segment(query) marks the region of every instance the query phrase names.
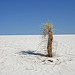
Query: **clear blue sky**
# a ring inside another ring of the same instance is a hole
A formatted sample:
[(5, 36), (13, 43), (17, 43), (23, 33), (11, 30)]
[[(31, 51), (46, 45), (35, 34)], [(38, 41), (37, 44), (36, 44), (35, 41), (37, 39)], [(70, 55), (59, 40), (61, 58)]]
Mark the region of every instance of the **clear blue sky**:
[(54, 26), (55, 33), (75, 33), (75, 0), (0, 0), (0, 34), (29, 34), (27, 35), (32, 34), (39, 34), (43, 33), (39, 30), (41, 30), (41, 27), (42, 23), (47, 23), (45, 22), (50, 21)]

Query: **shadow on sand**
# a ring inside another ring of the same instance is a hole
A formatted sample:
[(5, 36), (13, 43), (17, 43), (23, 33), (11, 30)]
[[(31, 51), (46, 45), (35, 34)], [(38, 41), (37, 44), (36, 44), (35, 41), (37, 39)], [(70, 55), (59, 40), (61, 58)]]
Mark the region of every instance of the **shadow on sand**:
[(20, 51), (19, 54), (22, 55), (28, 55), (26, 54), (33, 55), (44, 56), (46, 57), (46, 55), (40, 53), (36, 53), (33, 51)]

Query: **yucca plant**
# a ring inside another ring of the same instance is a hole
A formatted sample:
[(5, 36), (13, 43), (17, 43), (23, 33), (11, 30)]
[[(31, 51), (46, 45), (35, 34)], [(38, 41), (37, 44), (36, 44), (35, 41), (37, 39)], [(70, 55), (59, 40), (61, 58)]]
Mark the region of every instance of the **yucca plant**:
[(47, 24), (44, 24), (43, 32), (44, 36), (48, 35), (48, 41), (47, 48), (48, 56), (51, 57), (52, 57), (52, 47), (53, 35), (53, 30), (52, 32), (53, 26), (49, 23), (45, 23)]

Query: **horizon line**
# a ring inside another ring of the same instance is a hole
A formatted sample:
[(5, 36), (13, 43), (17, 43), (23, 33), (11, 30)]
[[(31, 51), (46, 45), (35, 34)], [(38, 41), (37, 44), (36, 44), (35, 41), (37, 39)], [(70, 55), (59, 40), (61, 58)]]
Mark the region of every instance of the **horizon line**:
[[(1, 35), (44, 35), (42, 34), (0, 34)], [(52, 35), (64, 35), (71, 34), (69, 35), (74, 34), (75, 34), (75, 33), (55, 33)]]

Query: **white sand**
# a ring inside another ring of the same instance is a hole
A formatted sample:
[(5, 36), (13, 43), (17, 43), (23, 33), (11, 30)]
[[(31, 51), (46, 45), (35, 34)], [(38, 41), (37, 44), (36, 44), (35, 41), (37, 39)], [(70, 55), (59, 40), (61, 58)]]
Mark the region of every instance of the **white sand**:
[[(75, 75), (75, 35), (54, 35), (53, 50), (53, 57), (51, 58), (43, 56), (47, 54), (46, 45), (47, 43), (46, 39), (44, 40), (41, 35), (0, 35), (0, 75)], [(49, 60), (53, 60), (53, 62), (47, 61)], [(58, 43), (58, 45), (56, 44)], [(57, 45), (57, 48), (56, 46)]]

